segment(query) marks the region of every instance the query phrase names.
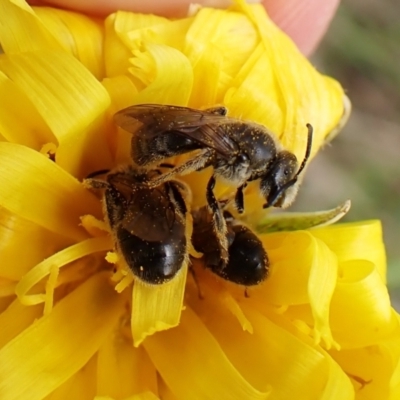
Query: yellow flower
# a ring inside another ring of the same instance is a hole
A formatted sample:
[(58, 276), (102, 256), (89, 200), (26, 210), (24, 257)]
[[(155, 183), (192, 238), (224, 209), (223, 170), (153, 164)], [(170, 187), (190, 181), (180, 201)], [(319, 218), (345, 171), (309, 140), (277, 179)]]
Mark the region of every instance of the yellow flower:
[[(192, 259), (203, 298), (187, 268), (167, 285), (149, 286), (143, 284), (118, 262), (98, 198), (80, 182), (92, 172), (129, 162), (129, 134), (115, 128), (111, 118), (116, 111), (133, 104), (148, 103), (170, 104), (204, 108), (224, 103), (232, 116), (262, 123), (278, 136), (283, 146), (303, 159), (306, 143), (306, 122), (314, 126), (312, 156), (330, 138), (347, 114), (340, 85), (330, 78), (319, 75), (266, 16), (262, 6), (248, 6), (238, 0), (231, 10), (200, 9), (187, 18), (173, 21), (155, 16), (118, 12), (99, 22), (82, 15), (49, 8), (31, 8), (21, 0), (0, 0), (0, 42), (5, 53), (0, 55), (0, 338), (0, 399), (143, 399), (397, 399), (400, 395), (400, 346), (399, 315), (392, 310), (385, 284), (385, 258), (380, 222), (371, 221), (312, 229), (259, 234), (271, 260), (270, 278), (244, 295), (244, 288), (216, 278), (197, 259)], [(185, 177), (193, 193), (192, 209), (204, 204), (205, 183), (209, 174), (208, 170)], [(263, 217), (256, 185), (250, 184), (246, 196), (249, 220), (253, 225)], [(219, 183), (218, 196), (232, 190)]]

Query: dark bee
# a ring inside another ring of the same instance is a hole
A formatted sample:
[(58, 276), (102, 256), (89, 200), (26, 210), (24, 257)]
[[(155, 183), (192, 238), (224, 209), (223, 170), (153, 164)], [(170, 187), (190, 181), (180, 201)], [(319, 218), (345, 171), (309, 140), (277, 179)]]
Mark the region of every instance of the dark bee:
[(226, 116), (228, 110), (224, 107), (218, 107), (201, 111), (184, 107), (149, 104), (130, 106), (115, 114), (115, 121), (118, 126), (134, 134), (132, 138), (131, 155), (134, 162), (139, 166), (151, 167), (173, 156), (197, 151), (188, 161), (153, 179), (150, 186), (154, 187), (170, 179), (177, 174), (187, 174), (213, 165), (214, 172), (207, 186), (207, 202), (215, 213), (220, 213), (213, 191), (216, 177), (220, 177), (237, 186), (235, 201), (239, 213), (244, 211), (243, 189), (248, 182), (260, 179), (260, 190), (266, 201), (263, 207), (288, 207), (292, 202), (297, 192), (298, 178), (305, 167), (311, 151), (313, 130), (311, 125), (307, 123), (308, 133), (307, 147), (304, 158), (300, 166), (295, 155), (283, 149), (280, 143), (268, 129), (261, 125), (232, 118)]
[(203, 254), (205, 266), (213, 272), (224, 279), (241, 285), (248, 286), (256, 285), (263, 281), (268, 275), (269, 262), (267, 254), (261, 242), (258, 238), (250, 229), (233, 218), (229, 212), (225, 211), (223, 215), (225, 219), (227, 228), (226, 234), (228, 249), (228, 259), (226, 262), (221, 256), (221, 250), (219, 232), (215, 230), (212, 221), (212, 217), (210, 211), (207, 207), (203, 207), (196, 211), (192, 212), (193, 220), (193, 226), (192, 243), (195, 249)]
[(150, 284), (161, 284), (172, 279), (188, 261), (188, 248), (186, 226), (187, 209), (185, 200), (187, 195), (186, 186), (182, 183), (175, 180), (171, 180), (155, 188), (149, 188), (144, 184), (161, 173), (157, 170), (149, 171), (132, 167), (127, 167), (120, 170), (106, 175), (106, 180), (92, 179), (85, 179), (85, 185), (97, 189), (104, 189), (104, 202), (105, 214), (114, 237), (116, 248), (136, 277)]

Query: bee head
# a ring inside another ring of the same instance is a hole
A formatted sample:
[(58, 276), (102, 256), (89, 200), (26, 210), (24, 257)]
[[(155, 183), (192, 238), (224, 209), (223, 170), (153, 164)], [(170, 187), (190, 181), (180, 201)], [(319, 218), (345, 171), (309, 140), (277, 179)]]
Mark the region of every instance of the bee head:
[(287, 151), (282, 151), (277, 156), (273, 164), (269, 167), (266, 175), (261, 178), (260, 186), (261, 194), (266, 198), (266, 203), (263, 207), (265, 208), (274, 206), (277, 207), (284, 207), (289, 205), (286, 199), (287, 195), (291, 192), (290, 188), (297, 183), (297, 177), (298, 163), (295, 155)]
[(308, 138), (306, 152), (305, 156), (299, 168), (298, 166), (298, 162), (295, 155), (288, 151), (283, 151), (279, 152), (271, 166), (268, 169), (265, 175), (261, 178), (260, 189), (267, 202), (264, 204), (263, 208), (274, 207), (272, 206), (284, 208), (289, 206), (293, 201), (296, 195), (299, 183), (298, 182), (299, 176), (305, 167), (309, 158), (311, 152), (313, 128), (310, 124), (307, 124), (308, 132)]

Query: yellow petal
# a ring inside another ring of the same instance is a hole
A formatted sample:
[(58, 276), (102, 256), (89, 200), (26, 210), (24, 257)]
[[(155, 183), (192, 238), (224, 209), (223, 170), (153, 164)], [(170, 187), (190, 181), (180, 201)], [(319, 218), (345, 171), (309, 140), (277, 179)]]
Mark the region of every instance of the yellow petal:
[[(313, 149), (312, 155), (319, 148), (328, 134), (339, 121), (343, 113), (343, 91), (339, 84), (330, 78), (318, 74), (312, 66), (298, 50), (293, 42), (277, 28), (267, 16), (264, 7), (260, 5), (249, 6), (242, 0), (236, 0), (236, 7), (247, 16), (254, 25), (261, 39), (262, 44), (269, 61), (269, 69), (273, 70), (275, 86), (270, 89), (276, 91), (283, 118), (281, 126), (277, 126), (277, 121), (268, 121), (265, 117), (256, 121), (272, 128), (280, 136), (284, 147), (295, 153), (298, 158), (302, 159), (304, 155), (307, 137), (305, 133), (305, 123), (310, 123), (314, 126)], [(248, 101), (255, 105), (260, 103), (260, 98), (256, 94), (255, 98), (249, 97)], [(261, 83), (264, 78), (264, 74), (257, 74)], [(267, 100), (266, 104), (272, 102)]]
[(38, 318), (42, 315), (42, 307), (38, 305), (36, 306), (26, 306), (22, 305), (18, 299), (13, 301), (10, 305), (5, 311), (0, 314), (0, 325), (2, 328), (0, 332), (0, 349), (7, 343), (11, 340), (18, 335), (28, 327)]
[[(15, 282), (11, 280), (4, 278), (0, 278), (0, 312), (4, 311), (11, 302), (13, 300), (8, 298), (12, 297), (15, 293)], [(5, 297), (6, 298), (10, 300), (9, 301), (5, 303), (4, 302)]]
[[(394, 400), (400, 397), (400, 346), (399, 333), (395, 336), (380, 342), (379, 346), (381, 350), (387, 357), (389, 361), (391, 368), (392, 372), (389, 383), (389, 393), (390, 391), (389, 399)], [(399, 314), (397, 314), (397, 318), (399, 321)]]
[(268, 252), (271, 266), (270, 275), (267, 280), (258, 287), (254, 292), (254, 296), (275, 305), (289, 305), (304, 304), (309, 302), (308, 287), (311, 268), (314, 256), (315, 246), (313, 238), (308, 232), (302, 231), (289, 233), (285, 235), (285, 239), (280, 243), (278, 247), (274, 247), (272, 243), (275, 237), (279, 237), (279, 234), (266, 235), (262, 235), (261, 238)]
[[(243, 292), (234, 300), (244, 316), (252, 327), (252, 332), (246, 331), (236, 313), (226, 308), (226, 296), (221, 290), (217, 291), (213, 288), (209, 291), (208, 286), (204, 288), (204, 298), (200, 299), (194, 295), (190, 297), (189, 304), (196, 312), (213, 335), (218, 341), (228, 358), (243, 376), (256, 388), (263, 391), (269, 389), (271, 393), (268, 399), (289, 399), (291, 393), (296, 393), (296, 398), (301, 399), (353, 399), (353, 390), (349, 380), (340, 368), (325, 352), (314, 346), (311, 340), (286, 329), (286, 324), (282, 323), (284, 317), (276, 314), (274, 319), (269, 318), (274, 314), (269, 306), (268, 316), (263, 315), (254, 308), (254, 293), (250, 292), (250, 297), (246, 298)], [(268, 307), (264, 305), (259, 307), (265, 311)], [(334, 385), (335, 391), (330, 387)]]
[[(56, 139), (43, 119), (36, 109), (35, 105), (17, 85), (2, 72), (0, 70), (0, 101), (1, 105), (0, 114), (0, 130), (5, 140), (16, 143), (19, 143), (32, 148), (36, 150), (40, 150), (44, 144), (51, 142), (56, 144)], [(23, 109), (24, 118), (21, 118), (21, 112)]]
[[(82, 168), (86, 168), (86, 173), (98, 169), (109, 161), (109, 156), (105, 142), (105, 135), (100, 128), (103, 124), (104, 112), (109, 104), (109, 97), (107, 92), (104, 88), (82, 64), (70, 55), (64, 52), (52, 52), (48, 50), (42, 51), (4, 55), (0, 59), (0, 68), (32, 102), (43, 119), (59, 142), (59, 147), (56, 160), (62, 167), (77, 176), (82, 176)], [(86, 161), (82, 167), (82, 160)]]
[[(126, 74), (130, 66), (129, 59), (132, 55), (130, 48), (130, 41), (127, 35), (129, 32), (156, 25), (169, 22), (166, 18), (153, 15), (140, 14), (122, 11), (118, 11), (105, 19), (104, 59), (107, 77)], [(126, 41), (128, 41), (128, 46), (126, 45)]]
[(129, 69), (133, 76), (138, 77), (142, 77), (143, 80), (148, 78), (148, 75), (155, 77), (151, 82), (145, 82), (148, 86), (137, 94), (134, 100), (136, 104), (147, 103), (172, 104), (175, 105), (187, 105), (192, 88), (193, 80), (193, 72), (189, 60), (180, 52), (172, 47), (150, 43), (145, 43), (145, 52), (135, 51), (135, 57), (131, 61), (133, 67)]
[(211, 43), (222, 54), (224, 61), (224, 72), (231, 77), (235, 76), (242, 66), (243, 62), (251, 53), (257, 44), (258, 39), (257, 33), (249, 20), (244, 13), (233, 12), (228, 10), (221, 10), (210, 8), (202, 8), (196, 14), (186, 36), (185, 50), (194, 66)]
[(31, 7), (23, 0), (5, 0), (0, 2), (0, 32), (1, 44), (4, 52), (9, 53), (25, 52), (47, 48), (45, 49), (61, 50), (62, 47), (46, 28), (35, 14)]
[(134, 284), (132, 299), (132, 309), (131, 326), (134, 345), (137, 346), (148, 336), (163, 330), (169, 329), (178, 325), (180, 320), (183, 303), (183, 299), (187, 272), (187, 264), (179, 272), (170, 282), (160, 285), (151, 285), (144, 283), (137, 279)]
[[(5, 208), (0, 207), (0, 251), (2, 262), (0, 262), (0, 277), (16, 281), (20, 279), (30, 268), (56, 252), (58, 249), (66, 247), (72, 243), (72, 241), (54, 232), (52, 232), (9, 211)], [(25, 245), (29, 242), (29, 246)]]
[(110, 78), (105, 78), (102, 82), (108, 93), (111, 99), (111, 104), (109, 112), (110, 112), (111, 116), (118, 111), (131, 105), (134, 98), (138, 91), (134, 84), (126, 75), (121, 75)]
[[(138, 394), (127, 397), (122, 400), (161, 400), (154, 393), (150, 392), (145, 392)], [(96, 400), (115, 400), (118, 398), (114, 398), (109, 396), (97, 396), (93, 399)]]
[(339, 263), (346, 261), (360, 259), (371, 261), (375, 266), (383, 282), (386, 283), (386, 257), (383, 239), (381, 222), (377, 220), (348, 223), (343, 223), (315, 229), (312, 232), (313, 236), (323, 240), (336, 255)]
[(60, 52), (38, 51), (34, 52), (5, 55), (0, 59), (0, 69), (30, 98), (57, 138), (60, 142), (67, 136), (85, 127), (94, 121), (106, 108), (109, 104), (108, 94), (100, 83), (73, 57), (66, 53)]
[(39, 282), (45, 277), (49, 275), (54, 267), (58, 269), (71, 262), (91, 254), (108, 250), (112, 245), (111, 237), (106, 236), (93, 238), (85, 240), (54, 254), (30, 270), (19, 282), (16, 288), (16, 293), (23, 304), (29, 305), (41, 303), (46, 300), (46, 294), (28, 295), (29, 291)]
[[(253, 337), (246, 339), (247, 349), (242, 347), (244, 354), (254, 354), (255, 360), (249, 360), (247, 365), (254, 364), (265, 373), (264, 378), (272, 385), (272, 392), (271, 399), (290, 398), (291, 393), (297, 393), (297, 399), (321, 398), (334, 400), (339, 399), (353, 399), (354, 394), (350, 382), (342, 370), (325, 355), (305, 340), (301, 340), (292, 335), (281, 327), (274, 324), (265, 317), (260, 315), (249, 307), (244, 307), (245, 301), (241, 304), (245, 313), (253, 325), (255, 333)], [(328, 383), (334, 384), (336, 392), (332, 393)], [(233, 348), (233, 342), (229, 343)], [(252, 373), (255, 367), (251, 369)]]
[(66, 51), (70, 52), (76, 58), (99, 80), (104, 74), (103, 67), (102, 52), (103, 30), (100, 23), (82, 14), (48, 7), (34, 7), (33, 9), (36, 15), (49, 32), (53, 35)]
[(257, 36), (255, 31), (250, 22), (243, 14), (207, 8), (202, 8), (195, 16), (186, 36), (184, 51), (193, 66), (194, 78), (194, 85), (189, 105), (193, 107), (204, 108), (223, 101), (223, 95), (232, 79), (236, 74), (256, 44)]
[(104, 233), (110, 233), (110, 229), (106, 222), (104, 220), (100, 220), (91, 215), (85, 215), (81, 217), (81, 221), (82, 225), (89, 234), (94, 237), (103, 236), (104, 236)]
[(281, 132), (284, 121), (284, 114), (281, 108), (279, 94), (275, 80), (275, 72), (271, 66), (270, 60), (262, 44), (259, 44), (256, 48), (245, 61), (241, 69), (231, 83), (232, 87), (227, 92), (224, 98), (224, 102), (232, 115), (261, 123), (268, 127), (271, 131), (277, 133)]
[[(182, 314), (181, 324), (174, 329), (158, 333), (146, 339), (143, 344), (146, 350), (161, 376), (176, 398), (188, 400), (197, 399), (265, 399), (269, 396), (267, 392), (261, 392), (251, 385), (232, 364), (224, 353), (219, 344), (192, 310), (188, 306)], [(185, 373), (185, 379), (181, 379), (184, 366), (190, 368), (190, 373)], [(243, 358), (247, 359), (247, 354), (243, 352)], [(232, 333), (227, 332), (228, 337)]]
[(349, 381), (344, 374), (342, 368), (337, 362), (327, 355), (326, 360), (328, 364), (328, 378), (323, 394), (319, 398), (319, 400), (353, 399), (354, 399), (354, 390), (351, 386)]
[(161, 400), (156, 395), (151, 392), (145, 392), (140, 394), (131, 396), (125, 400)]
[(371, 262), (363, 260), (355, 260), (342, 263), (340, 266), (341, 273), (332, 299), (331, 308), (331, 326), (335, 337), (343, 347), (348, 348), (361, 347), (372, 345), (382, 339), (387, 337), (396, 330), (399, 326), (395, 313), (392, 311), (388, 291), (375, 267)]
[(314, 342), (318, 344), (323, 341), (327, 349), (337, 345), (332, 336), (329, 321), (330, 306), (332, 297), (336, 284), (338, 269), (337, 259), (335, 255), (328, 247), (325, 243), (315, 238), (313, 244), (313, 249), (315, 254), (312, 261), (308, 285), (308, 292), (310, 304), (314, 320)]
[(221, 54), (217, 48), (211, 44), (209, 44), (207, 49), (202, 53), (198, 61), (193, 67), (193, 72), (194, 76), (193, 81), (193, 86), (191, 96), (189, 100), (189, 105), (194, 108), (204, 108), (208, 106), (212, 106), (218, 102), (217, 98), (218, 94), (218, 83), (219, 83), (223, 60)]
[(170, 389), (161, 378), (162, 377), (159, 377), (158, 384), (158, 391), (161, 399), (166, 400), (177, 400), (176, 396), (172, 393)]
[(63, 400), (68, 399), (91, 400), (94, 398), (96, 391), (95, 381), (97, 361), (96, 356), (93, 356), (85, 366), (78, 371), (49, 395), (45, 397), (45, 400)]
[(185, 44), (185, 37), (190, 26), (194, 18), (186, 18), (174, 20), (169, 20), (155, 15), (137, 14), (133, 14), (140, 21), (132, 30), (125, 26), (118, 33), (120, 38), (128, 48), (131, 48), (132, 43), (153, 42), (157, 44), (161, 44), (175, 48), (180, 51), (183, 51)]
[(122, 129), (117, 129), (113, 121), (113, 117), (116, 112), (133, 104), (135, 97), (139, 91), (130, 78), (124, 75), (121, 75), (110, 78), (105, 78), (102, 82), (108, 93), (111, 99), (111, 105), (107, 113), (108, 121), (107, 136), (106, 136), (108, 147), (110, 148), (110, 152), (116, 164), (125, 164), (131, 161), (130, 153), (131, 151), (131, 145), (130, 143), (132, 138), (131, 134)]
[(0, 17), (7, 18), (6, 23), (0, 23), (0, 34), (3, 50), (7, 53), (14, 53), (46, 49), (51, 50), (66, 50), (77, 58), (98, 78), (102, 76), (103, 64), (101, 60), (102, 52), (102, 30), (100, 25), (86, 16), (71, 12), (51, 8), (37, 7), (31, 8), (23, 1), (14, 1), (6, 0), (0, 4)]
[(59, 233), (74, 240), (79, 240), (88, 236), (80, 226), (80, 216), (90, 213), (97, 216), (101, 215), (99, 201), (75, 179), (46, 157), (26, 147), (10, 143), (0, 142), (0, 202), (0, 206), (21, 217), (53, 232)]
[[(329, 311), (332, 295), (335, 288), (337, 276), (337, 260), (335, 255), (324, 242), (313, 237), (311, 233), (304, 231), (298, 231), (286, 234), (261, 235), (271, 261), (270, 274), (267, 280), (252, 291), (251, 296), (260, 303), (260, 308), (265, 302), (281, 307), (309, 304), (312, 317), (311, 323), (314, 330), (313, 334), (315, 343), (319, 344), (322, 339), (327, 349), (336, 344), (332, 336), (329, 324)], [(273, 247), (273, 237), (285, 236), (283, 240), (278, 247)]]
[(142, 347), (137, 349), (132, 346), (132, 341), (130, 337), (125, 337), (120, 333), (113, 332), (104, 342), (99, 350), (97, 360), (97, 394), (103, 396), (107, 395), (117, 399), (127, 398), (131, 395), (147, 391), (157, 392), (157, 374), (155, 368), (150, 361), (148, 356)]
[[(50, 315), (44, 317), (29, 327), (0, 350), (0, 391), (4, 400), (20, 398), (28, 398), (32, 400), (40, 400), (64, 382), (86, 364), (114, 328), (123, 310), (122, 303), (123, 297), (116, 294), (114, 290), (108, 283), (108, 273), (96, 274), (58, 303)], [(27, 353), (35, 356), (27, 357)]]
[(397, 381), (398, 375), (400, 348), (399, 332), (395, 340), (384, 341), (381, 345), (377, 345), (353, 349), (343, 350), (339, 352), (335, 351), (331, 351), (330, 353), (334, 359), (348, 375), (351, 379), (357, 394), (356, 399), (364, 400), (375, 399), (388, 399), (393, 400), (397, 399), (400, 392), (399, 382), (392, 379), (394, 377), (393, 372), (397, 370)]
[(227, 309), (228, 310), (237, 318), (239, 322), (242, 327), (243, 331), (247, 331), (251, 334), (255, 333), (253, 327), (251, 323), (243, 312), (239, 305), (234, 299), (231, 295), (227, 294), (227, 295), (223, 297), (223, 302)]

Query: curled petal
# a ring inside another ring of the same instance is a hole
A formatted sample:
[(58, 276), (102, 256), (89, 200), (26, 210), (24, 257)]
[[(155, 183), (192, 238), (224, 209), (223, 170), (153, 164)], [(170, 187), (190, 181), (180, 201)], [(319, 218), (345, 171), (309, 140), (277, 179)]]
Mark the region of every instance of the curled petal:
[(109, 99), (107, 93), (100, 83), (74, 58), (67, 53), (46, 51), (41, 51), (13, 54), (8, 54), (1, 59), (0, 68), (33, 102), (59, 141), (80, 128), (86, 127), (100, 114), (104, 111), (109, 104)]
[[(48, 275), (51, 275), (54, 268), (58, 269), (69, 263), (96, 252), (108, 250), (113, 245), (109, 236), (103, 236), (102, 237), (92, 238), (83, 241), (56, 253), (31, 269), (19, 282), (16, 288), (16, 293), (20, 299), (21, 302), (26, 305), (37, 304), (45, 301), (47, 296), (46, 294), (29, 295), (28, 292), (39, 282)], [(55, 283), (54, 281), (53, 288), (54, 289)]]
[(321, 339), (324, 343), (327, 350), (332, 346), (337, 346), (332, 336), (329, 320), (331, 301), (336, 284), (338, 270), (337, 259), (334, 253), (327, 247), (325, 243), (315, 238), (313, 244), (315, 256), (313, 258), (308, 285), (308, 292), (310, 304), (314, 320), (314, 340), (317, 345)]
[[(2, 105), (0, 112), (0, 130), (4, 138), (2, 140), (6, 140), (10, 142), (22, 144), (38, 151), (47, 143), (56, 143), (57, 140), (37, 110), (33, 101), (20, 89), (16, 83), (0, 71), (0, 101)], [(22, 109), (24, 114), (24, 118), (20, 118)]]
[(104, 62), (105, 62), (106, 74), (109, 77), (126, 74), (130, 65), (129, 59), (132, 55), (131, 48), (131, 39), (128, 35), (135, 34), (137, 39), (137, 34), (143, 30), (147, 31), (149, 27), (172, 23), (165, 18), (154, 15), (149, 15), (119, 11), (108, 16), (105, 21)]
[[(136, 57), (131, 60), (133, 67), (129, 69), (133, 76), (139, 77), (141, 76), (145, 79), (153, 78), (143, 90), (135, 96), (135, 104), (148, 103), (157, 103), (162, 104), (187, 105), (189, 98), (192, 88), (193, 78), (193, 74), (191, 66), (187, 58), (180, 52), (172, 47), (150, 43), (145, 43), (145, 52), (135, 52)], [(179, 74), (175, 73), (179, 70)]]
[(371, 261), (375, 266), (383, 282), (386, 283), (386, 255), (383, 241), (382, 228), (381, 222), (377, 220), (348, 223), (342, 223), (326, 227), (317, 228), (312, 231), (313, 236), (323, 240), (336, 255), (339, 263), (346, 261), (361, 259)]
[(30, 326), (3, 347), (0, 351), (0, 391), (4, 400), (20, 398), (29, 398), (33, 400), (41, 400), (78, 371), (86, 364), (114, 328), (121, 314), (123, 297), (118, 295), (109, 283), (107, 273), (100, 273), (92, 277), (58, 303), (51, 313)]
[(26, 96), (34, 105), (36, 109), (58, 141), (59, 146), (56, 157), (57, 163), (74, 175), (82, 177), (86, 173), (92, 172), (108, 162), (109, 156), (105, 142), (105, 133), (102, 129), (104, 114), (110, 100), (107, 92), (104, 88), (83, 65), (72, 56), (65, 52), (54, 52), (47, 50), (4, 55), (0, 60), (0, 69)]
[(298, 398), (325, 399), (353, 399), (354, 392), (350, 381), (337, 364), (331, 360), (328, 354), (314, 346), (311, 340), (304, 340), (304, 337), (299, 337), (286, 330), (279, 317), (276, 322), (254, 310), (253, 293), (248, 300), (243, 294), (236, 300), (243, 313), (253, 328), (252, 334), (243, 329), (239, 319), (225, 307), (224, 295), (207, 293), (201, 301), (193, 297), (190, 302), (206, 326), (214, 336), (229, 359), (242, 375), (255, 387), (263, 391), (269, 389), (270, 393), (268, 399), (289, 399), (292, 393), (296, 393)]
[(187, 264), (179, 272), (170, 282), (160, 285), (150, 285), (139, 280), (135, 281), (133, 289), (131, 326), (134, 345), (137, 346), (148, 336), (160, 331), (166, 330), (179, 324), (183, 303), (187, 271)]
[(260, 287), (255, 289), (252, 295), (261, 302), (267, 302), (282, 307), (301, 305), (309, 305), (313, 320), (307, 322), (312, 324), (314, 340), (317, 345), (322, 340), (327, 348), (337, 345), (332, 336), (329, 321), (330, 305), (333, 292), (335, 288), (338, 270), (338, 265), (336, 256), (323, 241), (313, 237), (311, 233), (299, 231), (286, 234), (277, 234), (276, 237), (285, 236), (278, 248), (271, 246), (272, 239), (264, 235), (271, 262), (271, 268), (270, 277)]
[(80, 216), (90, 213), (101, 216), (100, 205), (97, 199), (74, 178), (49, 159), (38, 153), (26, 147), (10, 143), (0, 142), (0, 202), (0, 206), (21, 217), (53, 232), (60, 233), (68, 238), (79, 240), (88, 236), (80, 226)]
[[(0, 206), (0, 250), (2, 261), (0, 264), (0, 277), (12, 280), (17, 281), (31, 268), (35, 265), (56, 252), (60, 249), (72, 244), (72, 240), (44, 228)], [(26, 246), (27, 242), (31, 246)]]
[(390, 299), (387, 289), (374, 265), (370, 261), (360, 260), (343, 262), (340, 266), (341, 273), (332, 299), (331, 308), (331, 326), (335, 337), (344, 348), (362, 347), (372, 345), (394, 333), (399, 329), (398, 321), (394, 312), (391, 308)]
[(294, 152), (299, 159), (303, 159), (307, 138), (304, 132), (306, 123), (310, 123), (314, 126), (313, 148), (312, 154), (314, 154), (324, 141), (326, 137), (339, 122), (343, 114), (343, 91), (339, 84), (331, 78), (322, 76), (316, 72), (314, 68), (302, 55), (290, 38), (283, 34), (266, 15), (265, 8), (260, 5), (249, 6), (244, 0), (236, 0), (237, 6), (249, 19), (254, 25), (260, 38), (274, 75), (275, 88), (283, 117), (281, 126), (273, 125), (264, 119), (256, 121), (272, 127), (275, 132), (279, 133), (282, 142), (286, 148)]
[(359, 399), (386, 399), (395, 400), (398, 396), (400, 392), (399, 377), (400, 344), (398, 338), (400, 333), (398, 330), (397, 337), (382, 341), (375, 345), (353, 349), (346, 349), (339, 351), (333, 350), (329, 352), (334, 359), (348, 375), (352, 382)]
[[(62, 46), (51, 34), (42, 23), (33, 10), (24, 0), (5, 0), (0, 3), (0, 33), (2, 47), (5, 53), (11, 53), (24, 52), (42, 49), (53, 50), (62, 50)], [(7, 18), (6, 22), (1, 20)]]
[[(207, 398), (258, 399), (264, 399), (268, 398), (268, 392), (258, 390), (247, 381), (234, 366), (224, 353), (217, 341), (192, 310), (188, 306), (182, 314), (181, 323), (174, 329), (162, 332), (147, 338), (143, 345), (163, 379), (177, 399), (203, 399)], [(190, 373), (185, 375), (185, 379), (181, 379), (182, 369), (185, 365), (190, 367)], [(174, 366), (171, 366), (171, 360), (174, 360)]]
[(33, 9), (36, 15), (49, 32), (53, 35), (66, 51), (70, 53), (75, 57), (99, 80), (103, 75), (102, 49), (103, 31), (102, 26), (99, 21), (92, 19), (85, 15), (59, 9), (46, 7), (34, 7)]
[(225, 93), (242, 67), (243, 63), (251, 54), (257, 42), (257, 35), (250, 21), (242, 14), (235, 12), (217, 10), (209, 8), (202, 8), (194, 17), (185, 37), (184, 51), (193, 66), (194, 78), (194, 84), (190, 103), (191, 107), (198, 107), (202, 108), (222, 102)]
[(44, 399), (49, 400), (63, 400), (69, 398), (74, 398), (82, 400), (93, 400), (96, 392), (96, 383), (95, 379), (96, 375), (96, 356), (93, 356), (84, 367), (78, 371), (55, 390), (51, 394)]
[(17, 336), (26, 329), (37, 319), (42, 316), (42, 308), (40, 305), (32, 306), (23, 306), (17, 298), (16, 300), (11, 303), (7, 309), (0, 314), (0, 325), (2, 328), (0, 335), (0, 348)]
[(110, 336), (104, 341), (97, 354), (97, 391), (98, 395), (107, 395), (117, 399), (125, 399), (134, 394), (149, 391), (157, 393), (157, 374), (154, 366), (151, 362), (143, 347), (133, 348), (130, 336), (124, 336), (119, 332), (112, 332)]

